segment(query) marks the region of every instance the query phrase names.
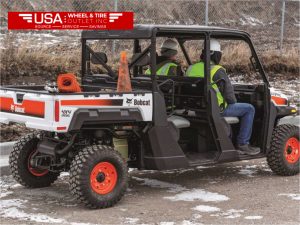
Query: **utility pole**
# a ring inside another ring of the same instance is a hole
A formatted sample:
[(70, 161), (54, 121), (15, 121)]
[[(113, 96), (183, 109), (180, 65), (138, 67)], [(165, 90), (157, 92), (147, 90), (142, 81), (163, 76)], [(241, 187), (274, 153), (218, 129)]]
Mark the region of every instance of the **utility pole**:
[(280, 54), (282, 54), (283, 44), (284, 29), (285, 13), (285, 0), (283, 0), (282, 3), (282, 11), (281, 22), (281, 26), (280, 41)]
[(115, 12), (118, 11), (118, 0), (114, 0), (114, 10)]
[[(118, 0), (114, 0), (114, 12), (117, 12), (118, 10)], [(113, 57), (115, 54), (115, 49), (116, 51), (115, 47), (116, 48), (115, 40), (113, 40), (112, 51)]]
[(205, 8), (205, 26), (208, 26), (208, 0), (205, 0), (205, 5), (206, 3)]

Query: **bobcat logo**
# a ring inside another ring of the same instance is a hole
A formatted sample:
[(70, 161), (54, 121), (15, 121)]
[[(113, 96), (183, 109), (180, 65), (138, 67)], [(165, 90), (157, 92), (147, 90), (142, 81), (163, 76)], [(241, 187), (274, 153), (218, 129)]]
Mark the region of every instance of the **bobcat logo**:
[(131, 103), (132, 105), (132, 101), (133, 99), (126, 98), (126, 103), (130, 105)]

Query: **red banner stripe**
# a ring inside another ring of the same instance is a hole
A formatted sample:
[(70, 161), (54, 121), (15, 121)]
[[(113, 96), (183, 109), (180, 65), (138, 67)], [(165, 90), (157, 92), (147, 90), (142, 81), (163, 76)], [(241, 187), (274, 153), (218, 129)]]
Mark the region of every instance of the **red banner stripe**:
[(22, 100), (24, 101), (20, 104), (15, 104), (13, 100), (13, 98), (4, 97), (0, 97), (0, 111), (5, 112), (19, 114), (23, 114), (25, 115), (39, 117), (44, 118), (45, 110), (45, 102), (29, 100)]
[(74, 29), (85, 30), (124, 30), (133, 29), (133, 12), (8, 12), (8, 29), (19, 30), (27, 29), (50, 30), (65, 29), (70, 30)]

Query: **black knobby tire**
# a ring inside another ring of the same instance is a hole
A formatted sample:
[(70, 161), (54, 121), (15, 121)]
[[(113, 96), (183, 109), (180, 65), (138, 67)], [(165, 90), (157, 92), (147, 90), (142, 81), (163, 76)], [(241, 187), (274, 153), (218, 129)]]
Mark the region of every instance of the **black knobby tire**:
[[(298, 127), (294, 125), (287, 124), (283, 124), (276, 127), (272, 135), (271, 146), (270, 150), (267, 154), (267, 160), (268, 164), (272, 171), (279, 175), (288, 176), (290, 176), (295, 175), (299, 173), (299, 157), (298, 160), (292, 163), (288, 161), (285, 155), (286, 147), (286, 145), (290, 138), (295, 138), (299, 141), (299, 127)], [(298, 150), (298, 155), (299, 153), (299, 148)]]
[[(9, 159), (9, 165), (11, 173), (17, 182), (18, 181), (21, 185), (28, 187), (33, 188), (38, 188), (50, 186), (57, 178), (60, 174), (49, 171), (45, 171), (47, 170), (42, 171), (34, 169), (29, 166), (29, 157), (36, 151), (37, 145), (40, 140), (41, 133), (35, 132), (20, 138), (13, 146), (13, 150), (10, 154)], [(37, 171), (35, 173), (30, 171)]]
[[(123, 196), (127, 188), (128, 182), (128, 174), (127, 165), (120, 153), (113, 149), (112, 147), (103, 145), (95, 145), (84, 148), (80, 151), (75, 157), (71, 164), (70, 171), (70, 189), (72, 193), (80, 202), (84, 204), (90, 208), (105, 208), (110, 207), (117, 203)], [(108, 163), (112, 165), (115, 169), (117, 176), (114, 188), (109, 192), (105, 194), (100, 194), (93, 190), (91, 180), (92, 172), (95, 167), (102, 163)]]

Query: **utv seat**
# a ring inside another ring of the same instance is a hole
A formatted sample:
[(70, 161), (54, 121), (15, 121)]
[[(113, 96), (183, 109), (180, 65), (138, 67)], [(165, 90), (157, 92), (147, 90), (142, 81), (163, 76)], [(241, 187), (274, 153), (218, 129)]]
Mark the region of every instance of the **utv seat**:
[(92, 76), (96, 78), (108, 78), (108, 79), (112, 77), (107, 74), (93, 74)]
[(195, 117), (196, 116), (196, 112), (191, 110), (181, 109), (178, 109), (174, 110), (174, 113), (177, 115), (185, 115), (193, 117), (194, 116)]
[(235, 124), (239, 123), (239, 118), (237, 117), (223, 117), (228, 124)]
[(190, 127), (190, 122), (186, 119), (182, 117), (173, 115), (169, 117), (168, 117), (167, 121), (168, 119), (168, 121), (173, 123), (175, 127), (179, 129), (184, 128)]
[(182, 117), (174, 115), (168, 117), (167, 121), (171, 124), (171, 132), (175, 140), (178, 141), (180, 136), (180, 129), (182, 128), (186, 128), (190, 127), (190, 122), (186, 119)]
[[(179, 109), (178, 111), (178, 109), (174, 111), (177, 115), (183, 115), (184, 113), (189, 116), (196, 116), (196, 112), (191, 110)], [(239, 118), (237, 117), (223, 117), (225, 121), (229, 124), (235, 124), (239, 123)]]
[(147, 76), (149, 77), (143, 76), (138, 76), (140, 77), (136, 77), (133, 79), (138, 80), (147, 81), (151, 81), (151, 77)]

